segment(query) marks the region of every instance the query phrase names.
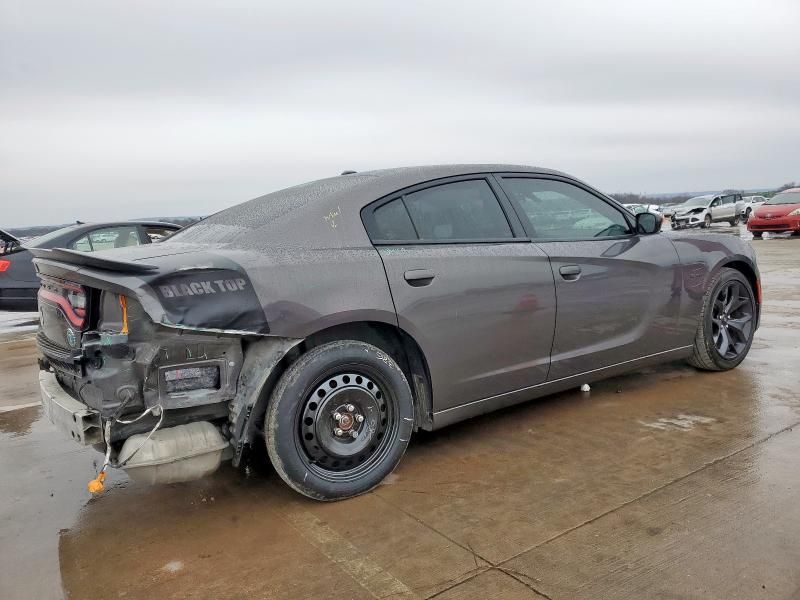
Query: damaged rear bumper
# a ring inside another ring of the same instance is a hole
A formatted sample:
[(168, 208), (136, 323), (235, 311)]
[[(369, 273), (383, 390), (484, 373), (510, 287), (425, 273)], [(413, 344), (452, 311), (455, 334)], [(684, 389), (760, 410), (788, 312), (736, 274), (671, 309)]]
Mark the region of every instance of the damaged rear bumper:
[(83, 445), (92, 445), (102, 443), (102, 434), (99, 412), (91, 409), (68, 394), (58, 382), (54, 373), (47, 371), (39, 371), (39, 381), (42, 405), (49, 420), (59, 429), (75, 441)]

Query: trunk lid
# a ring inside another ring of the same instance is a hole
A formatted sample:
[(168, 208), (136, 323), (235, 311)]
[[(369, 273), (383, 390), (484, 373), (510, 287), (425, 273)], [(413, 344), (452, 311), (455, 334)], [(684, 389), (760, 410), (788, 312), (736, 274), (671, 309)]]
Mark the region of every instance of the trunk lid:
[(157, 324), (175, 328), (230, 333), (265, 334), (269, 333), (262, 306), (244, 269), (223, 251), (209, 251), (207, 246), (175, 243), (163, 243), (121, 249), (84, 253), (62, 249), (30, 249), (42, 286), (39, 297), (43, 321), (40, 333), (47, 343), (54, 344), (67, 353), (80, 349), (84, 333), (118, 333), (121, 325), (120, 297), (138, 303), (145, 315)]

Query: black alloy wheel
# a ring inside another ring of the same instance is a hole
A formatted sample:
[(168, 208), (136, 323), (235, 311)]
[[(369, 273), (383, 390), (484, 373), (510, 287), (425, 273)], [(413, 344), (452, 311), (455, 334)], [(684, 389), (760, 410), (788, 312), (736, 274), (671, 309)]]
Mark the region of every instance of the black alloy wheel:
[(739, 281), (733, 280), (726, 283), (719, 291), (713, 305), (711, 317), (712, 321), (712, 336), (715, 347), (720, 356), (726, 360), (735, 360), (748, 349), (752, 336), (755, 323), (754, 306), (750, 291), (745, 289)]
[(689, 359), (690, 364), (700, 369), (717, 371), (732, 369), (744, 360), (750, 349), (758, 322), (758, 307), (753, 289), (747, 278), (738, 270), (731, 268), (722, 268), (714, 277), (706, 290), (694, 342), (692, 355)]

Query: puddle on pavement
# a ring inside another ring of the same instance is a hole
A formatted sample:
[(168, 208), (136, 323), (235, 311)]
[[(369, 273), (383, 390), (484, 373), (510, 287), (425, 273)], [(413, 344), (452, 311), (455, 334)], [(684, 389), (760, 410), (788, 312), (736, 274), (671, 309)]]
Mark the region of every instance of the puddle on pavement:
[(40, 416), (42, 410), (40, 406), (35, 406), (26, 408), (8, 411), (0, 412), (0, 432), (9, 434), (13, 437), (21, 436), (30, 433), (32, 425)]

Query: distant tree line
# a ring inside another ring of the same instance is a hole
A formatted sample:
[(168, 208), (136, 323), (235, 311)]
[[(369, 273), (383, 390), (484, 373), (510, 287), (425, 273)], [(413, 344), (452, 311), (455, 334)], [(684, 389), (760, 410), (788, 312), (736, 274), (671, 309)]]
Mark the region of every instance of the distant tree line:
[[(612, 197), (622, 204), (647, 204), (676, 205), (698, 195), (697, 193), (686, 193), (675, 195), (671, 194), (668, 196), (650, 196), (627, 192), (623, 193), (612, 194)], [(766, 190), (758, 192), (733, 189), (726, 189), (721, 193), (740, 193), (745, 196), (750, 195), (761, 195), (770, 198), (780, 191), (796, 187), (800, 187), (800, 183), (794, 182), (790, 182), (771, 190)]]

